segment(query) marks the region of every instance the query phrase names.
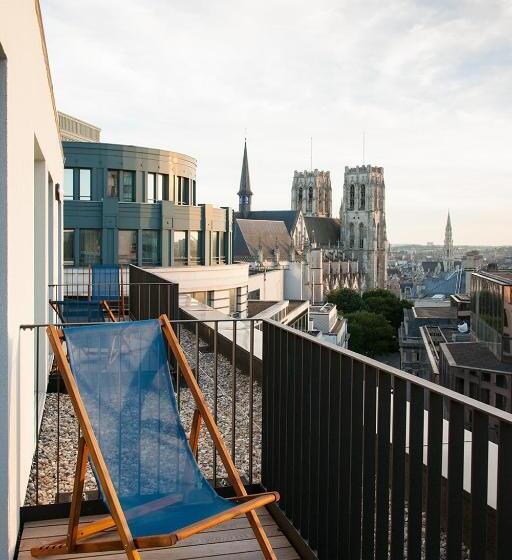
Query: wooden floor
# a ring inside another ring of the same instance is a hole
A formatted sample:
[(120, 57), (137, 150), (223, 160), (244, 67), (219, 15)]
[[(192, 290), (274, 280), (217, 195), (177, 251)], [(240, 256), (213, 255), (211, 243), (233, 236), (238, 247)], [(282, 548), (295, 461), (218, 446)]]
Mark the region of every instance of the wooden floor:
[[(211, 558), (217, 560), (254, 560), (263, 558), (261, 551), (247, 520), (245, 516), (230, 521), (179, 543), (171, 548), (141, 551), (142, 560), (186, 560)], [(30, 549), (47, 543), (65, 536), (67, 525), (67, 519), (51, 520), (25, 523), (20, 543), (18, 560), (27, 560), (31, 558)], [(269, 514), (264, 508), (257, 512), (277, 556), (278, 560), (291, 560), (300, 558)], [(103, 560), (122, 560), (124, 555), (122, 551), (116, 552), (60, 555), (47, 557), (51, 559), (97, 558)], [(89, 516), (81, 519), (81, 523), (86, 523), (100, 518), (100, 516)], [(114, 535), (114, 531), (109, 532)], [(92, 537), (89, 542), (93, 542)]]

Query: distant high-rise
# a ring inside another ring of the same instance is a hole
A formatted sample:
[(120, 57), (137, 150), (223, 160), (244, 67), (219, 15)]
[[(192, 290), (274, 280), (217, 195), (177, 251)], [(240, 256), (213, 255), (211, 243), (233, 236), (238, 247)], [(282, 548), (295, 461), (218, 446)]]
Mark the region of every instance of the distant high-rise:
[(367, 289), (385, 288), (387, 277), (387, 258), (388, 248), (386, 231), (385, 208), (385, 194), (384, 171), (382, 167), (374, 167), (370, 165), (353, 167), (345, 167), (343, 200), (340, 212), (342, 233), (341, 237), (346, 255), (358, 261), (364, 273)]
[(61, 141), (100, 142), (100, 138), (101, 128), (61, 112), (58, 112), (59, 130), (61, 138)]
[(247, 218), (251, 210), (251, 203), (253, 194), (251, 190), (247, 149), (247, 144), (245, 140), (244, 147), (243, 162), (239, 190), (237, 194), (239, 198), (239, 209), (240, 217)]
[(295, 171), (292, 183), (291, 196), (291, 206), (292, 210), (301, 210), (304, 216), (331, 217), (332, 207), (332, 193), (330, 175), (330, 171), (320, 171), (316, 169), (313, 171)]
[(454, 267), (453, 248), (452, 228), (451, 223), (450, 213), (448, 212), (447, 222), (445, 227), (444, 250), (444, 259), (445, 263), (444, 265), (446, 271), (452, 271)]

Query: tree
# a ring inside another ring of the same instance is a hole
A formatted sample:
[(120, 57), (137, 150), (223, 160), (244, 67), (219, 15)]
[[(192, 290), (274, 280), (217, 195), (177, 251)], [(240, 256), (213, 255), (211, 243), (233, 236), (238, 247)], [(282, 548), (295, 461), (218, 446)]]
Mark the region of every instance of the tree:
[(405, 300), (401, 300), (388, 290), (380, 289), (366, 291), (362, 296), (363, 308), (370, 312), (383, 315), (389, 322), (396, 331), (403, 321), (403, 309), (407, 309), (413, 306), (412, 302)]
[(346, 288), (339, 288), (331, 291), (327, 296), (327, 302), (336, 304), (338, 312), (345, 314), (355, 312), (362, 309), (363, 305), (363, 300), (357, 291)]
[(349, 349), (371, 357), (379, 355), (391, 353), (397, 351), (398, 347), (395, 329), (390, 324), (383, 315), (374, 313), (364, 310), (360, 310), (345, 316), (348, 321), (348, 330), (350, 335), (349, 342)]

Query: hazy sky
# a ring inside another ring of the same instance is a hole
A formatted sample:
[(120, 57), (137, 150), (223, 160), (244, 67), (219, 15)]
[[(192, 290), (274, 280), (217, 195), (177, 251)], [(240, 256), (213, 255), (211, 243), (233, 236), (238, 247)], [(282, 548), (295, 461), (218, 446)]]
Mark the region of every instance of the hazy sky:
[(102, 140), (180, 151), (198, 158), (198, 201), (236, 207), (245, 130), (247, 134), (254, 209), (289, 208), (293, 170), (309, 168), (309, 137), (313, 136), (313, 167), (331, 170), (333, 186), (333, 209), (338, 217), (345, 165), (362, 164), (362, 133), (366, 132), (366, 162), (385, 167), (387, 227), (390, 243), (442, 241), (447, 211), (451, 211), (455, 244), (512, 244), (511, 228), (512, 200), (512, 2), (508, 0), (345, 1), (341, 0), (183, 0), (41, 0), (58, 109), (102, 127)]

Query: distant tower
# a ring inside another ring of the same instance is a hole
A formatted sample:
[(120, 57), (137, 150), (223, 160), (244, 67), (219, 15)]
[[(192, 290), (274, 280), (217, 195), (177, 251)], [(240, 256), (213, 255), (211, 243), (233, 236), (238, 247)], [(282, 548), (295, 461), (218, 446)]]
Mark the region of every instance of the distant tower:
[(253, 194), (251, 190), (250, 183), (249, 169), (247, 151), (247, 144), (245, 140), (244, 147), (243, 162), (239, 190), (237, 194), (239, 197), (239, 209), (240, 217), (247, 218), (251, 210), (251, 202)]
[(346, 257), (359, 261), (359, 270), (365, 274), (366, 287), (370, 289), (386, 287), (387, 273), (387, 259), (388, 249), (385, 214), (385, 194), (384, 171), (383, 167), (373, 167), (369, 164), (352, 168), (345, 167), (343, 194), (343, 200), (340, 211), (340, 216), (342, 225), (341, 236)]
[(294, 171), (291, 193), (291, 210), (302, 210), (302, 213), (307, 216), (331, 217), (332, 211), (332, 193), (330, 175), (330, 171), (320, 171), (317, 168), (313, 171)]
[(447, 223), (446, 223), (444, 243), (444, 252), (445, 270), (448, 272), (452, 271), (454, 267), (453, 250), (453, 245), (452, 230), (450, 214), (448, 211)]

